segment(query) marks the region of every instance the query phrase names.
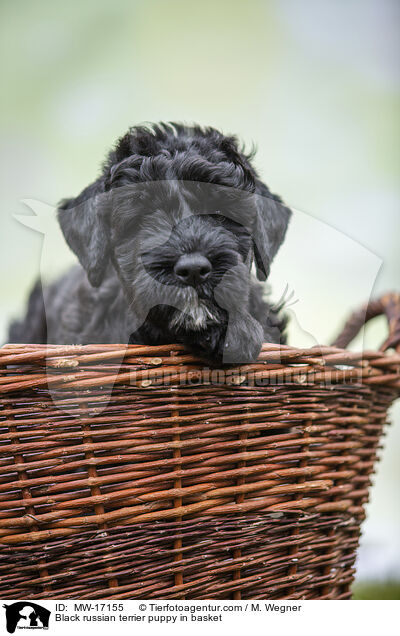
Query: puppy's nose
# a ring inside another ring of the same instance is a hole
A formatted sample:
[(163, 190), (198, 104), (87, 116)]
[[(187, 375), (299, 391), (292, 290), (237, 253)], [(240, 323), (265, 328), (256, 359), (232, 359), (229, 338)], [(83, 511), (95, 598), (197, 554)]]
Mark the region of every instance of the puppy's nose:
[(182, 283), (193, 286), (204, 282), (210, 273), (212, 268), (209, 260), (204, 256), (198, 253), (183, 254), (175, 264), (174, 271), (176, 275)]

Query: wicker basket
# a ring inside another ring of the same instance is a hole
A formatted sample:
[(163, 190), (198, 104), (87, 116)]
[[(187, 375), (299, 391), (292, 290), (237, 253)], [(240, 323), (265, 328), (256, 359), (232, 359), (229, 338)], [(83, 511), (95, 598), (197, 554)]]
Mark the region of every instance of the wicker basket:
[(343, 349), (366, 319), (384, 312), (389, 317), (390, 335), (384, 347), (396, 348), (400, 340), (400, 295), (389, 294), (353, 316), (335, 346), (302, 349), (265, 343), (258, 363), (237, 368), (211, 369), (176, 345), (156, 347), (110, 345), (72, 346), (7, 345), (0, 350), (0, 597), (6, 599), (120, 599), (163, 598), (214, 599), (243, 598), (336, 599), (349, 598), (360, 527), (387, 409), (400, 392), (400, 354), (376, 352), (352, 353)]

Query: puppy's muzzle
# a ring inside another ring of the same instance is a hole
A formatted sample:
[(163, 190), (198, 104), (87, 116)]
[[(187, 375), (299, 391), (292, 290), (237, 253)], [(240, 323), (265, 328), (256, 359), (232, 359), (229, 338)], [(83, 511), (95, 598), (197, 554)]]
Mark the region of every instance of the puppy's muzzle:
[(174, 273), (182, 284), (195, 287), (205, 282), (205, 281), (209, 276), (212, 270), (211, 262), (206, 257), (199, 253), (191, 253), (180, 256), (174, 267)]

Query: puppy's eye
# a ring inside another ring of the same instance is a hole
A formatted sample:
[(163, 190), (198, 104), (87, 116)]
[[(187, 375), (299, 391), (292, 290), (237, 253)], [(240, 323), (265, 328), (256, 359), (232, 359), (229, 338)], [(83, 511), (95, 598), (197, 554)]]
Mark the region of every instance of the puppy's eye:
[(217, 213), (215, 216), (216, 220), (227, 229), (233, 233), (237, 235), (248, 233), (245, 227), (231, 218), (220, 213)]
[(227, 227), (230, 225), (231, 221), (228, 217), (221, 213), (217, 213), (213, 215), (214, 220), (218, 222), (220, 224)]

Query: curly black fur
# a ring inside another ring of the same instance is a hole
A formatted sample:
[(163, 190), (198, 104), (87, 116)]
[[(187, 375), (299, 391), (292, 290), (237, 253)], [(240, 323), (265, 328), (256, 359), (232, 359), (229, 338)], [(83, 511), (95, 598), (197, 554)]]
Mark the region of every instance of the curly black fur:
[[(100, 177), (75, 198), (62, 201), (58, 211), (59, 222), (68, 244), (78, 257), (80, 264), (42, 291), (37, 283), (31, 295), (25, 319), (10, 326), (10, 341), (66, 344), (104, 342), (155, 344), (181, 342), (213, 361), (246, 362), (257, 358), (263, 340), (274, 342), (283, 341), (284, 319), (280, 318), (278, 311), (263, 300), (261, 285), (252, 278), (250, 267), (255, 262), (258, 278), (265, 281), (271, 263), (284, 237), (291, 212), (259, 179), (251, 163), (251, 157), (241, 151), (235, 138), (224, 136), (215, 129), (175, 124), (160, 124), (150, 127), (135, 127), (119, 140), (105, 162)], [(211, 267), (209, 275), (195, 286), (183, 283), (173, 270), (180, 256), (194, 253), (206, 257)]]

